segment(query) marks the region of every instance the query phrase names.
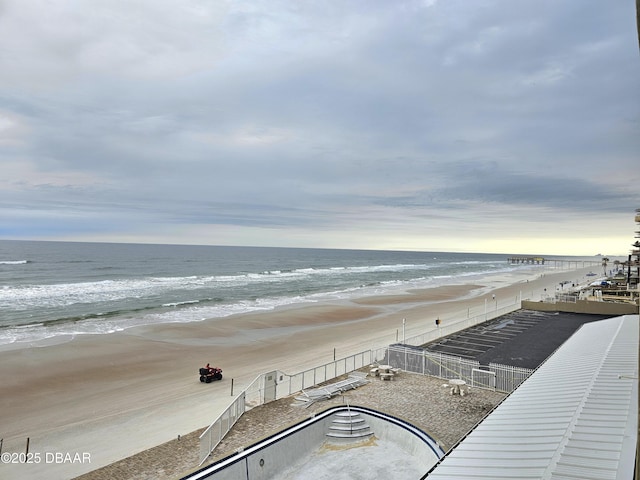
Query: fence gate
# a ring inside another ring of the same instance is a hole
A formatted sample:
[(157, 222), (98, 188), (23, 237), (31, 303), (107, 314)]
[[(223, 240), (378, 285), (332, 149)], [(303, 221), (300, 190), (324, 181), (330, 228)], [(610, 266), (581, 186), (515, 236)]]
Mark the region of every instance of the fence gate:
[(272, 371), (264, 375), (264, 403), (267, 403), (276, 400), (277, 371)]
[(472, 371), (472, 380), (471, 385), (475, 387), (479, 387), (496, 390), (496, 372), (484, 369), (474, 368)]

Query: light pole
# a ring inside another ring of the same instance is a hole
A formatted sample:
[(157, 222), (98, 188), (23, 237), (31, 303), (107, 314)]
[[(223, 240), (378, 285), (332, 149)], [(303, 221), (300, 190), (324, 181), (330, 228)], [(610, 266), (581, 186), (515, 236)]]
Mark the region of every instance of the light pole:
[(403, 318), (403, 343), (404, 357), (404, 361), (403, 370), (408, 370), (407, 365), (407, 350), (406, 343), (405, 328), (406, 320), (407, 319)]
[(406, 319), (404, 317), (403, 320), (403, 345), (406, 344), (405, 327), (406, 323)]

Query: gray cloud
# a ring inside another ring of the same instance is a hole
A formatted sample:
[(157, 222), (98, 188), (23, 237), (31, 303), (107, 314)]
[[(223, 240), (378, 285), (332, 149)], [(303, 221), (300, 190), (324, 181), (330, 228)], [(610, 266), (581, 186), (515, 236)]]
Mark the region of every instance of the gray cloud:
[[(494, 235), (502, 229), (542, 230), (550, 212), (561, 212), (579, 236), (585, 236), (584, 215), (604, 221), (617, 236), (632, 235), (631, 214), (639, 204), (637, 158), (640, 147), (640, 115), (636, 90), (640, 71), (633, 5), (622, 2), (579, 1), (393, 2), (261, 2), (221, 3), (136, 0), (122, 4), (104, 1), (57, 4), (8, 0), (0, 13), (0, 167), (0, 213), (6, 238), (138, 239), (142, 241), (181, 241), (176, 237), (162, 236), (172, 225), (206, 231), (207, 226), (238, 227), (226, 242), (247, 244), (276, 243), (274, 238), (255, 236), (262, 229), (303, 233), (325, 246), (373, 246), (371, 232), (405, 231), (411, 248), (444, 248), (423, 235), (427, 227), (455, 237), (463, 219), (473, 219), (479, 229), (489, 222)], [(380, 242), (407, 249), (398, 235)], [(350, 245), (335, 232), (351, 230)]]

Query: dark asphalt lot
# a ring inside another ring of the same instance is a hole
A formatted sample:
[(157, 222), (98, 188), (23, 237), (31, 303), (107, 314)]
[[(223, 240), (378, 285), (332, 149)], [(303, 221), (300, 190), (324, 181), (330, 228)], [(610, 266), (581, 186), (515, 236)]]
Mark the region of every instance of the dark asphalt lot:
[(485, 365), (492, 363), (535, 369), (541, 364), (574, 333), (584, 324), (612, 317), (609, 315), (593, 315), (558, 312), (542, 312), (527, 310), (519, 310), (485, 323), (425, 345), (429, 351), (446, 353), (476, 360)]

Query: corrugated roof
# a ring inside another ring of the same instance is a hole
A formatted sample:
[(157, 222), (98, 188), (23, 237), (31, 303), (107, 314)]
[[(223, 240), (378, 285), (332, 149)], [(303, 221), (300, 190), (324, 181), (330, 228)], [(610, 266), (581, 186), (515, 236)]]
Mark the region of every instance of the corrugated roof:
[(584, 325), (568, 340), (530, 377), (491, 414), (427, 476), (427, 480), (464, 479), (612, 479), (633, 478), (638, 418), (638, 364), (639, 332), (637, 315), (627, 315)]

